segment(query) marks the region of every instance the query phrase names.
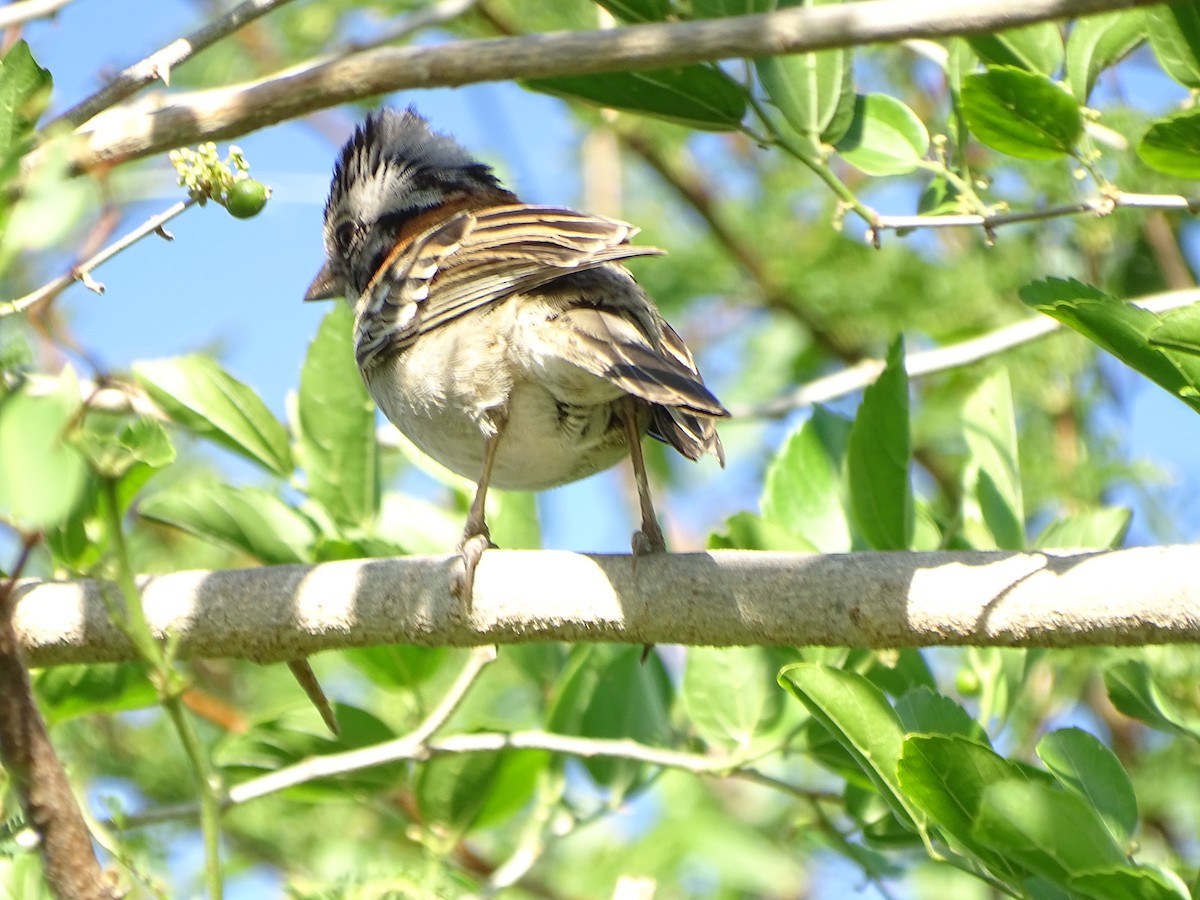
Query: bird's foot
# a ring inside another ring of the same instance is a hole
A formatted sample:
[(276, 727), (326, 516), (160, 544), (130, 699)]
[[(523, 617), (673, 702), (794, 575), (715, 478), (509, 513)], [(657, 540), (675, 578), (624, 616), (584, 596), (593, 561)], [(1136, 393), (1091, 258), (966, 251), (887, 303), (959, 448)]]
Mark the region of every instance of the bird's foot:
[[(651, 519), (643, 522), (642, 529), (634, 532), (631, 542), (633, 571), (636, 578), (638, 559), (642, 556), (657, 553), (666, 553), (665, 539), (661, 529), (656, 520)], [(640, 661), (643, 665), (653, 650), (654, 644), (644, 644)]]
[(473, 591), (476, 569), (484, 551), (497, 546), (490, 541), (490, 536), (486, 530), (482, 533), (465, 535), (459, 545), (458, 552), (463, 567), (456, 568), (451, 578), (451, 592), (461, 600), (469, 610), (473, 597)]
[(642, 529), (634, 532), (632, 536), (631, 547), (635, 574), (639, 557), (655, 553), (666, 553), (665, 539), (662, 531), (657, 522), (653, 520), (643, 521)]

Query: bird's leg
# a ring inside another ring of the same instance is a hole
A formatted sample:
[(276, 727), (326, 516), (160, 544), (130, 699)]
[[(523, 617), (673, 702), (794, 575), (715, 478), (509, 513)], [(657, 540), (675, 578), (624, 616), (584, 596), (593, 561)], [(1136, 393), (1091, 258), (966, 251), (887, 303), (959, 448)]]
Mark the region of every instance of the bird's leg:
[(456, 572), (451, 581), (451, 589), (469, 608), (473, 597), (473, 588), (476, 568), (484, 551), (496, 545), (491, 543), (489, 530), (485, 518), (485, 500), (495, 456), (502, 433), (498, 431), (486, 439), (482, 470), (475, 495), (469, 511), (463, 534), (457, 549), (463, 563), (462, 572)]
[(637, 408), (632, 397), (623, 400), (619, 414), (626, 433), (642, 517), (641, 529), (634, 533), (632, 540), (632, 550), (635, 562), (638, 556), (648, 553), (665, 552), (666, 546), (664, 536), (656, 517), (650, 492), (641, 442), (641, 434), (638, 425)]
[[(642, 517), (641, 529), (634, 533), (631, 540), (635, 575), (638, 557), (646, 553), (666, 552), (665, 540), (654, 511), (650, 493), (637, 418), (637, 409), (633, 398), (626, 398), (622, 403), (619, 411), (629, 447)], [(655, 646), (648, 643), (644, 645), (640, 660), (644, 664)]]

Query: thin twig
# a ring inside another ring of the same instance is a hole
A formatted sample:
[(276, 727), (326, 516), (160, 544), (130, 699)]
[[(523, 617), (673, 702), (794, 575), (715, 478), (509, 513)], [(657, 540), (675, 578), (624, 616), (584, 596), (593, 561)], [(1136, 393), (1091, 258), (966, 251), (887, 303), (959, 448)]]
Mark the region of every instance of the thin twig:
[(245, 0), (213, 22), (202, 27), (185, 37), (176, 40), (118, 74), (108, 85), (56, 117), (41, 128), (40, 133), (50, 133), (55, 127), (65, 124), (75, 128), (88, 121), (100, 112), (113, 106), (132, 95), (157, 79), (168, 85), (171, 70), (195, 54), (248, 23), (285, 4), (290, 0)]
[(0, 9), (0, 28), (6, 28), (24, 23), (31, 20), (52, 16), (73, 0), (20, 0), (20, 2), (12, 2)]
[(422, 751), (433, 734), (442, 727), (458, 707), (484, 668), (496, 658), (496, 649), (492, 646), (476, 647), (468, 657), (467, 663), (437, 707), (411, 732), (399, 738), (374, 746), (341, 753), (314, 757), (236, 786), (228, 790), (227, 801), (228, 805), (239, 805), (256, 798), (321, 778), (372, 767), (396, 760), (420, 758)]
[[(1064, 327), (1061, 323), (1046, 316), (1036, 316), (995, 330), (975, 338), (935, 349), (908, 353), (905, 358), (905, 367), (910, 377), (918, 377), (965, 366), (1053, 333)], [(800, 409), (851, 394), (872, 384), (884, 369), (884, 361), (876, 359), (866, 359), (831, 374), (806, 383), (780, 397), (764, 403), (732, 407), (731, 414), (738, 418), (780, 418)], [(1200, 302), (1200, 289), (1187, 289), (1148, 296), (1131, 304), (1153, 312), (1163, 312)]]
[(81, 281), (95, 293), (103, 293), (105, 287), (91, 278), (91, 272), (96, 268), (145, 237), (155, 234), (167, 240), (174, 239), (162, 226), (198, 202), (194, 197), (176, 203), (163, 212), (153, 216), (131, 231), (70, 270), (30, 293), (16, 299), (0, 303), (0, 318), (21, 312), (40, 302), (55, 297), (76, 281)]
[(1120, 208), (1131, 208), (1169, 210), (1183, 210), (1193, 214), (1200, 210), (1200, 200), (1179, 195), (1129, 193), (1116, 191), (1098, 197), (1060, 206), (987, 215), (950, 215), (926, 216), (878, 215), (866, 235), (867, 243), (876, 244), (880, 232), (887, 230), (908, 230), (965, 227), (981, 227), (987, 233), (1001, 226), (1032, 221), (1044, 220), (1082, 214), (1108, 215)]
[[(629, 739), (605, 739), (571, 736), (536, 730), (513, 732), (485, 732), (454, 735), (439, 739), (430, 737), (435, 728), (423, 737), (414, 732), (392, 741), (344, 753), (315, 757), (230, 788), (226, 803), (234, 807), (318, 779), (341, 775), (401, 761), (422, 761), (441, 756), (509, 750), (541, 750), (583, 758), (617, 758), (706, 776), (738, 778), (809, 800), (839, 800), (839, 795), (810, 790), (764, 774), (727, 757), (718, 757), (654, 747)], [(195, 816), (199, 810), (195, 804), (181, 804), (153, 810), (111, 824), (127, 829)], [(455, 687), (464, 681), (463, 692), (478, 671), (465, 670)]]
[(401, 17), (390, 27), (382, 29), (368, 41), (350, 42), (323, 59), (338, 58), (397, 42), (419, 31), (450, 21), (463, 15), (479, 4), (480, 0), (441, 0), (431, 5), (414, 11)]

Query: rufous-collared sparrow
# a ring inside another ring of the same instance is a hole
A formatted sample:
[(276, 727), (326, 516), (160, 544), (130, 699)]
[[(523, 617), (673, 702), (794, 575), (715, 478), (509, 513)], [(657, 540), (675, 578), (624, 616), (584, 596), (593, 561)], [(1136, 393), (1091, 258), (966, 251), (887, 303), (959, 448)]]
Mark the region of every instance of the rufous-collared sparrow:
[(695, 461), (708, 451), (725, 463), (714, 420), (729, 414), (704, 384), (687, 347), (620, 261), (663, 251), (628, 243), (639, 229), (623, 222), (556, 207), (524, 204), (450, 137), (433, 131), (417, 112), (384, 109), (370, 116), (343, 148), (336, 165), (323, 223), (327, 261), (307, 291), (306, 301), (344, 296), (354, 308), (356, 361), (371, 396), (392, 423), (428, 456), (478, 484), (459, 549), (465, 567), (452, 587), (469, 602), (477, 562), (491, 542), (483, 508), (487, 489), (542, 490), (584, 478), (631, 455), (641, 509), (641, 530), (634, 535), (634, 552), (663, 551), (666, 545), (652, 506), (640, 442), (646, 432)]

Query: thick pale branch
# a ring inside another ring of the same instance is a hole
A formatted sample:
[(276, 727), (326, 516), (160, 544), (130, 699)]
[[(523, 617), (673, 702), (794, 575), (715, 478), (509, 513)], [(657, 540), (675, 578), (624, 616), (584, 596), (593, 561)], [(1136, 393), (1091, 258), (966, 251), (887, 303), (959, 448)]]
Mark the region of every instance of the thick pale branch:
[[(421, 557), (223, 571), (180, 572), (142, 580), (144, 606), (153, 629), (178, 635), (180, 656), (287, 660), (329, 649), (388, 643), (461, 646), (546, 640), (715, 645), (845, 645), (883, 648), (927, 645), (1068, 646), (1200, 642), (1200, 547), (1176, 546), (1059, 555), (1001, 552), (871, 553), (840, 555), (779, 554), (733, 551), (643, 556), (634, 572), (629, 556), (586, 555), (557, 551), (488, 551), (480, 564), (472, 608), (465, 610), (448, 589), (456, 559)], [(97, 582), (21, 582), (15, 625), (29, 665), (132, 659), (127, 641), (108, 621)]]
[(765, 14), (692, 22), (641, 25), (594, 31), (530, 35), (486, 41), (456, 41), (440, 45), (376, 49), (277, 75), (258, 82), (194, 93), (155, 95), (145, 103), (110, 110), (90, 123), (75, 162), (81, 170), (114, 164), (202, 140), (225, 139), (344, 102), (396, 91), (492, 81), (658, 68), (723, 59), (768, 56), (866, 44), (987, 32), (1042, 21), (1150, 4), (1147, 0), (984, 0), (968, 4), (955, 0), (931, 0), (917, 5), (907, 0), (867, 0), (858, 3), (799, 7)]

